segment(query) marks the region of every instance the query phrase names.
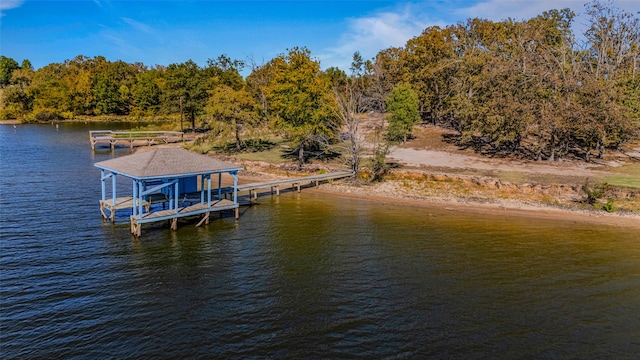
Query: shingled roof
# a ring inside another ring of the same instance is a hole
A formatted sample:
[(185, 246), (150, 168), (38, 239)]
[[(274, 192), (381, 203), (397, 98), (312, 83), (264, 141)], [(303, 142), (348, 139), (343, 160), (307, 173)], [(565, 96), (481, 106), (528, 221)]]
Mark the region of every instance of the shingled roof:
[(179, 148), (160, 148), (152, 150), (99, 162), (94, 164), (96, 167), (114, 172), (128, 177), (140, 179), (192, 176), (194, 175), (225, 172), (242, 170), (241, 166), (219, 160), (209, 156), (195, 153)]

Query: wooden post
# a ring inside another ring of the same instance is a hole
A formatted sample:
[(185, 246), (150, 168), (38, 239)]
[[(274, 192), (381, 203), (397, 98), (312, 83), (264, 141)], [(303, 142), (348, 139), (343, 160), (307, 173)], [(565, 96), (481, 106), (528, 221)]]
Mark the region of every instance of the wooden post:
[(200, 227), (203, 223), (208, 224), (209, 224), (209, 217), (210, 213), (208, 212), (206, 212), (204, 217), (200, 220), (196, 226), (196, 227)]
[(171, 230), (177, 230), (177, 224), (178, 218), (173, 218), (171, 221)]
[(103, 202), (100, 202), (100, 210), (102, 217), (103, 220), (106, 220), (108, 218), (105, 213), (104, 211), (104, 207)]
[(239, 207), (236, 207), (235, 210), (235, 219), (238, 220), (239, 218)]

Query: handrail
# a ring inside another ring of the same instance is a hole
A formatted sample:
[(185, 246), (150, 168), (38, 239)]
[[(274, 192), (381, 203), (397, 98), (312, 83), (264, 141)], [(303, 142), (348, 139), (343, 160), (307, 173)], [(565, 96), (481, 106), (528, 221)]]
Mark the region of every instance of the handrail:
[(183, 132), (175, 131), (123, 131), (101, 130), (95, 130), (93, 131), (89, 131), (91, 137), (95, 138), (98, 136), (102, 136), (109, 135), (113, 136), (124, 135), (131, 135), (130, 138), (158, 137), (158, 135), (165, 136), (170, 136), (181, 137), (185, 134)]
[(91, 147), (93, 151), (98, 142), (109, 142), (113, 151), (116, 142), (121, 141), (128, 141), (132, 149), (134, 145), (134, 141), (141, 140), (146, 140), (150, 146), (153, 141), (161, 140), (165, 143), (176, 141), (184, 140), (184, 133), (177, 131), (123, 131), (101, 130), (94, 130), (89, 131)]

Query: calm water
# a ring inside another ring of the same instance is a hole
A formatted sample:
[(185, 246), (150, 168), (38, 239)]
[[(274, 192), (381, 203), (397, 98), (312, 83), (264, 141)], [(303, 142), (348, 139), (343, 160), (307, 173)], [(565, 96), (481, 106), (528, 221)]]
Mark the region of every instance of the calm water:
[[(88, 135), (89, 126), (62, 124), (58, 130), (52, 125), (0, 126), (0, 358), (303, 358), (637, 358), (640, 354), (640, 232), (635, 229), (502, 217), (468, 215), (425, 209), (406, 209), (367, 201), (345, 200), (307, 191), (260, 198), (258, 206), (242, 208), (239, 222), (230, 215), (200, 228), (183, 224), (176, 233), (163, 226), (145, 226), (140, 240), (131, 237), (125, 213), (120, 215), (115, 226), (101, 221), (97, 201), (100, 195), (99, 171), (91, 164), (113, 156), (108, 150), (91, 154)], [(129, 149), (120, 149), (114, 156), (126, 155)]]

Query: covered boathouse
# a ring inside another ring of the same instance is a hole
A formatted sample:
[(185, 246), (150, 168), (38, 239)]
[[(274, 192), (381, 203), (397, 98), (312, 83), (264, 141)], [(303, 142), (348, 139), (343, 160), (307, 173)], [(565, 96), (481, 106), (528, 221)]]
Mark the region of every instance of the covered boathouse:
[[(142, 224), (167, 220), (171, 222), (171, 229), (176, 230), (178, 218), (200, 215), (204, 215), (198, 226), (204, 222), (208, 223), (211, 212), (235, 209), (236, 220), (238, 216), (238, 172), (243, 169), (237, 165), (226, 162), (204, 155), (198, 154), (179, 148), (161, 148), (99, 162), (93, 165), (101, 169), (101, 182), (102, 194), (100, 202), (100, 210), (104, 219), (108, 218), (105, 210), (109, 210), (109, 218), (114, 222), (116, 210), (131, 209), (131, 233), (140, 237)], [(132, 196), (117, 197), (117, 181), (118, 176), (132, 179)], [(233, 180), (233, 187), (222, 187), (222, 178), (224, 174), (230, 175)], [(151, 205), (162, 203), (161, 209), (155, 209)], [(228, 199), (223, 195), (232, 193), (232, 200)], [(110, 192), (107, 185), (107, 181), (111, 181)]]

